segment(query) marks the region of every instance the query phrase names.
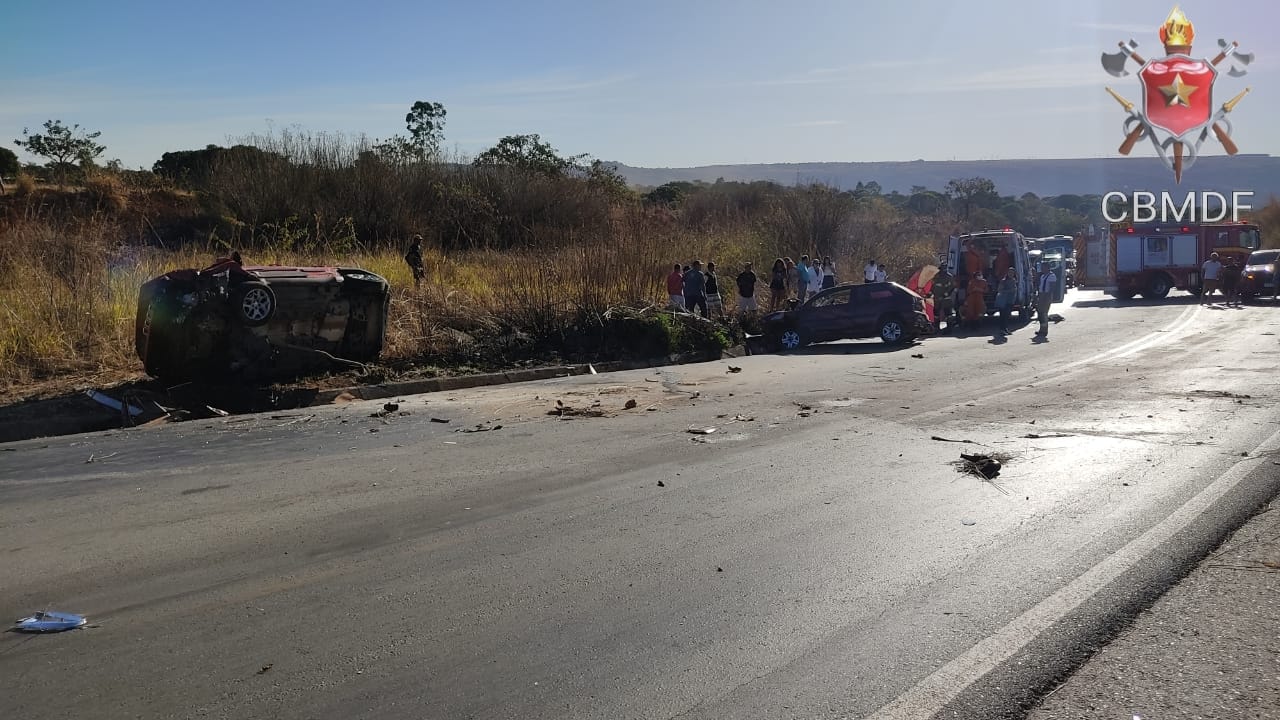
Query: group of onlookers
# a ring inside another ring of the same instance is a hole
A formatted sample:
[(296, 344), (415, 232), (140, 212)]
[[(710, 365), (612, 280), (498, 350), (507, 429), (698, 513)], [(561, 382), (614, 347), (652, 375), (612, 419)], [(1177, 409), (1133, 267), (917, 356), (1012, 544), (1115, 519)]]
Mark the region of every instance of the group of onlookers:
[[(754, 313), (760, 309), (756, 297), (758, 284), (763, 280), (768, 283), (770, 311), (783, 310), (790, 301), (804, 302), (823, 290), (834, 287), (838, 284), (836, 269), (830, 256), (810, 256), (806, 254), (801, 256), (798, 262), (789, 257), (776, 258), (768, 275), (763, 279), (755, 272), (753, 263), (747, 262), (736, 278), (738, 309), (740, 313)], [(699, 259), (687, 265), (675, 264), (665, 280), (671, 308), (688, 312), (698, 312), (704, 317), (724, 317), (724, 307), (715, 262), (708, 262), (705, 267)], [(887, 282), (887, 275), (883, 265), (871, 259), (864, 270), (864, 282)]]

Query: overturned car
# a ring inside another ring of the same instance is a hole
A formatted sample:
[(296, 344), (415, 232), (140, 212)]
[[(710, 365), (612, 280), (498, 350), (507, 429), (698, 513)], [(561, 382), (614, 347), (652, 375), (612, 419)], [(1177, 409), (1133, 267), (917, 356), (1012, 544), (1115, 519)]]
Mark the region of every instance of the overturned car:
[(337, 364), (355, 365), (376, 359), (383, 349), (390, 296), (389, 284), (381, 276), (359, 269), (332, 267), (243, 266), (236, 260), (222, 258), (206, 269), (178, 269), (145, 283), (140, 290), (135, 329), (135, 348), (148, 374), (168, 382), (232, 376), (247, 380), (292, 374)]

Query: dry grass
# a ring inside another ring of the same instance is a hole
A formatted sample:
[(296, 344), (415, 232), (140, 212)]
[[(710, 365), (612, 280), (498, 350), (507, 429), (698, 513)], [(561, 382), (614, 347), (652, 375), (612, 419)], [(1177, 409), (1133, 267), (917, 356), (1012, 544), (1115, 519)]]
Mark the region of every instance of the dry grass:
[[(935, 253), (941, 226), (927, 218), (905, 216), (881, 200), (843, 208), (839, 228), (831, 218), (823, 227), (796, 224), (815, 214), (774, 212), (765, 197), (748, 209), (727, 207), (696, 222), (622, 203), (577, 228), (531, 226), (526, 242), (507, 250), (424, 250), (428, 278), (416, 288), (399, 249), (367, 244), (348, 217), (318, 216), (297, 226), (286, 223), (259, 225), (243, 252), (247, 263), (359, 266), (387, 277), (394, 290), (384, 360), (467, 364), (477, 341), (543, 342), (546, 347), (592, 352), (595, 334), (575, 334), (575, 328), (601, 327), (610, 308), (666, 304), (664, 280), (673, 262), (716, 261), (724, 296), (734, 297), (734, 278), (746, 261), (753, 261), (763, 277), (776, 256), (829, 253), (846, 274), (856, 273), (868, 256), (889, 261), (894, 280), (901, 280)], [(182, 223), (203, 218), (196, 196), (166, 187), (135, 187), (110, 174), (89, 177), (84, 187), (64, 192), (20, 185), (22, 198), (0, 211), (0, 402), (18, 398), (35, 386), (101, 384), (137, 375), (141, 369), (132, 347), (137, 294), (141, 284), (172, 269), (205, 266), (229, 248), (212, 233), (177, 250), (145, 244), (202, 237)], [(811, 210), (835, 199), (807, 190)]]
[[(475, 337), (520, 333), (537, 337), (560, 332), (584, 313), (601, 313), (613, 306), (665, 303), (663, 279), (671, 261), (692, 255), (721, 259), (726, 271), (750, 253), (751, 238), (743, 236), (677, 237), (622, 223), (609, 238), (577, 242), (540, 251), (442, 253), (428, 248), (424, 254), (428, 278), (417, 288), (399, 251), (387, 250), (339, 254), (323, 252), (245, 251), (246, 264), (356, 265), (387, 277), (393, 289), (385, 359), (400, 360), (448, 355), (464, 348)], [(103, 238), (120, 237), (125, 230), (109, 220), (57, 223), (37, 217), (0, 224), (0, 398), (11, 400), (22, 395), (25, 387), (57, 380), (69, 385), (127, 378), (141, 370), (132, 345), (138, 288), (145, 282), (175, 268), (206, 266), (221, 251), (211, 248), (172, 250), (106, 242)]]

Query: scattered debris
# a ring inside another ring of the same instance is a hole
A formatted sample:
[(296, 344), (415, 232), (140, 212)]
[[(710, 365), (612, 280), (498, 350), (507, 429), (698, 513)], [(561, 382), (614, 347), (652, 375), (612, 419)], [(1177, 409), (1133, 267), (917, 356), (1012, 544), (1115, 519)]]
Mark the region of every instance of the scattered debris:
[[(383, 418), (390, 414), (395, 413), (399, 410), (399, 404), (390, 402), (385, 404), (380, 410), (370, 414), (370, 417), (379, 418)], [(402, 411), (398, 413), (401, 416), (406, 416), (410, 414), (408, 411)]]
[(267, 664), (262, 667), (256, 674), (260, 675), (264, 674), (269, 671), (270, 671), (274, 664)]
[(998, 476), (1002, 468), (1002, 462), (992, 455), (980, 454), (967, 454), (961, 453), (961, 460), (954, 463), (963, 471), (980, 476), (987, 480)]
[(430, 418), (430, 422), (434, 423), (438, 423), (445, 424), (452, 422), (450, 419), (446, 419), (434, 417)]
[(639, 405), (635, 399), (630, 399), (625, 403), (624, 408), (629, 410), (637, 407)]
[(742, 371), (742, 367), (730, 366), (729, 365), (727, 373), (738, 373)]
[(716, 568), (717, 572), (723, 572), (723, 568), (722, 567), (718, 567)]
[(17, 620), (13, 631), (40, 633), (59, 632), (79, 628), (87, 624), (87, 619), (82, 616), (66, 613), (48, 611), (50, 612), (37, 612), (30, 616)]
[(728, 422), (754, 422), (756, 418), (752, 417), (747, 417), (740, 415), (736, 415)]
[(590, 372), (590, 374), (594, 375), (598, 374), (596, 370), (592, 364), (588, 364), (588, 368)]
[(1251, 395), (1238, 394), (1226, 391), (1216, 390), (1194, 390), (1189, 394), (1198, 396), (1237, 399), (1251, 399)]
[(976, 521), (968, 519), (962, 519), (962, 524), (966, 526), (972, 526), (976, 524)]
[(1073, 435), (1064, 433), (1046, 433), (1044, 434), (1030, 433), (1019, 437), (1026, 439), (1041, 439), (1060, 438), (1073, 437)]
[(923, 354), (915, 354), (911, 355), (912, 358), (921, 359), (925, 358)]
[(665, 487), (665, 485), (663, 481), (659, 480), (658, 482), (657, 480), (657, 486), (660, 487)]
[(953, 440), (945, 438), (938, 436), (932, 436), (931, 440), (935, 441), (956, 443), (967, 444), (977, 444), (973, 441), (969, 440)]
[(492, 431), (500, 430), (503, 426), (499, 424), (497, 425), (489, 425), (486, 423), (481, 423), (472, 428), (460, 428), (454, 432), (470, 433)]
[(129, 405), (127, 406), (119, 401), (95, 390), (89, 390), (85, 392), (87, 396), (100, 404), (112, 409), (123, 413), (127, 410), (130, 416), (135, 417), (143, 413), (142, 409)]
[(206, 405), (205, 407), (211, 412), (220, 417), (226, 417), (230, 416), (230, 413), (221, 409)]
[(582, 409), (564, 405), (562, 401), (557, 401), (557, 407), (549, 411), (548, 415), (563, 417), (609, 417), (609, 413), (596, 403), (590, 408)]
[(717, 428), (713, 427), (703, 427), (699, 428), (691, 427), (686, 431), (691, 434), (706, 435), (717, 432)]
[(99, 460), (104, 460), (118, 455), (118, 451), (117, 453), (112, 453), (108, 455), (102, 456), (96, 456), (95, 454), (91, 454), (89, 458), (84, 463), (89, 464)]

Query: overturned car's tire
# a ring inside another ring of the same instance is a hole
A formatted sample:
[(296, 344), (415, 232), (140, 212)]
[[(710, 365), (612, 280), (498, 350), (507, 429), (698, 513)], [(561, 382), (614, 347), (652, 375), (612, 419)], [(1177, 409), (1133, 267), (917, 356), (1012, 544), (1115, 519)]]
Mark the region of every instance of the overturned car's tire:
[(274, 314), (276, 309), (276, 297), (270, 287), (264, 282), (254, 280), (242, 282), (235, 286), (231, 294), (231, 302), (236, 319), (243, 325), (247, 327), (258, 327), (266, 324)]

